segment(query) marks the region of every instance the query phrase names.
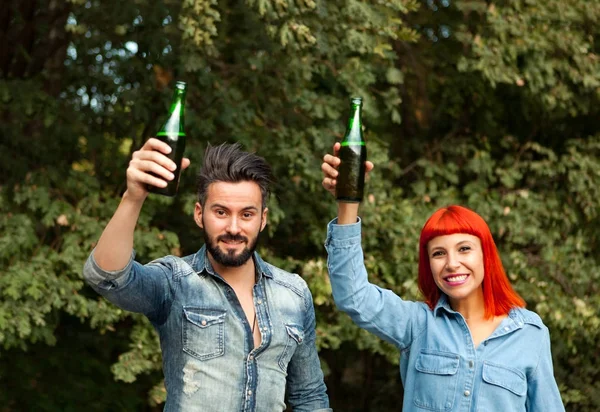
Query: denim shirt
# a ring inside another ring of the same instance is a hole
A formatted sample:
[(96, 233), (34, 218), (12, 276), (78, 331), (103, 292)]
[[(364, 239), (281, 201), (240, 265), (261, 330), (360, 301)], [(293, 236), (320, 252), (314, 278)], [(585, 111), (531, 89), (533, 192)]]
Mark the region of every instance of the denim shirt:
[(400, 351), (400, 373), (404, 388), (403, 411), (479, 411), (483, 412), (540, 411), (546, 412), (565, 411), (554, 376), (550, 347), (549, 331), (536, 313), (520, 308), (514, 308), (490, 336), (475, 348), (467, 323), (461, 314), (451, 309), (444, 294), (433, 311), (423, 302), (404, 301), (392, 291), (381, 288), (368, 282), (361, 243), (361, 222), (348, 225), (338, 225), (334, 219), (328, 226), (328, 233), (325, 246), (328, 253), (328, 267), (335, 302), (339, 309), (347, 313), (358, 326), (395, 345)]
[(315, 342), (315, 317), (312, 297), (305, 281), (297, 275), (286, 272), (263, 261), (256, 252), (253, 256), (258, 278), (253, 290), (253, 301), (262, 338), (260, 346), (255, 348), (250, 325), (233, 289), (212, 269), (203, 246), (197, 253), (183, 258), (168, 256), (143, 265), (131, 259), (123, 270), (107, 272), (96, 264), (92, 252), (84, 267), (84, 277), (94, 290), (122, 309), (145, 314), (158, 332), (162, 353), (167, 400), (164, 410), (168, 412), (223, 411), (256, 411), (260, 412), (283, 411), (286, 407), (284, 400), (285, 394), (294, 411), (331, 411)]

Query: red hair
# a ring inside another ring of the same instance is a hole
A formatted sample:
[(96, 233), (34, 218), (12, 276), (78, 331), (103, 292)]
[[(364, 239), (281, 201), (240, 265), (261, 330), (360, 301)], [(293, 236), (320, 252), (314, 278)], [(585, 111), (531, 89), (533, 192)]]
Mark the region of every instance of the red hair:
[(485, 309), (485, 318), (501, 315), (506, 315), (513, 307), (525, 307), (525, 302), (513, 289), (505, 272), (489, 227), (483, 218), (472, 210), (458, 205), (452, 205), (445, 208), (438, 209), (426, 222), (421, 232), (419, 244), (419, 265), (418, 280), (419, 288), (424, 296), (427, 304), (433, 309), (441, 296), (441, 292), (434, 281), (430, 266), (429, 257), (427, 246), (429, 241), (438, 236), (460, 233), (470, 234), (479, 238), (482, 246), (484, 265), (484, 277), (482, 285)]

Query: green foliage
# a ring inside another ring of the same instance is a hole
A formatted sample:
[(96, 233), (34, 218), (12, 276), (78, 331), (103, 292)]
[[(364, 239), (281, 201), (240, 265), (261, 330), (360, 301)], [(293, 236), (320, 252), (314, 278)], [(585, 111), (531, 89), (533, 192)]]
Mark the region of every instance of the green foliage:
[[(181, 195), (173, 199), (151, 196), (145, 205), (136, 232), (136, 258), (143, 263), (166, 254), (194, 253), (203, 240), (192, 220), (195, 174), (206, 144), (234, 140), (268, 158), (278, 178), (269, 207), (269, 224), (261, 239), (260, 253), (270, 262), (302, 275), (312, 289), (317, 317), (317, 336), (334, 408), (346, 410), (395, 410), (401, 396), (396, 349), (358, 328), (333, 305), (324, 249), (325, 225), (335, 214), (335, 204), (321, 186), (320, 159), (344, 133), (350, 95), (363, 96), (365, 132), (371, 160), (375, 163), (362, 209), (365, 259), (372, 281), (408, 299), (420, 299), (416, 283), (418, 234), (424, 221), (437, 207), (458, 202), (478, 211), (489, 222), (513, 285), (550, 328), (556, 374), (568, 410), (594, 411), (600, 408), (596, 345), (600, 332), (599, 295), (600, 171), (598, 32), (600, 13), (599, 1), (486, 1), (226, 0), (46, 1), (10, 2), (3, 8), (8, 26), (0, 35), (4, 50), (0, 55), (0, 177), (0, 385), (12, 369), (49, 379), (45, 368), (64, 364), (66, 350), (81, 364), (90, 365), (86, 375), (117, 378), (111, 391), (123, 404), (97, 403), (107, 410), (143, 410), (133, 397), (156, 407), (166, 396), (160, 376), (160, 351), (155, 333), (145, 318), (119, 310), (98, 296), (83, 283), (80, 270), (121, 198), (130, 154), (155, 132), (166, 112), (174, 78), (189, 82), (187, 122), (191, 168), (182, 176)], [(37, 387), (17, 386), (0, 401), (11, 410), (19, 410), (19, 402), (33, 410), (64, 410), (70, 395), (28, 397), (52, 392), (51, 384)], [(81, 401), (98, 402), (94, 384), (72, 372)], [(50, 348), (46, 364), (26, 354)], [(71, 345), (79, 340), (94, 349), (82, 353)], [(111, 354), (104, 349), (114, 341)]]

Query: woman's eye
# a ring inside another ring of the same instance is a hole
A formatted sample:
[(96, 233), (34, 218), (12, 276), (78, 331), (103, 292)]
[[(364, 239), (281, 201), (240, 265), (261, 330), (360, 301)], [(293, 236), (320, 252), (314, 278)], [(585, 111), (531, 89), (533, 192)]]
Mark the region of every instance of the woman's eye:
[(435, 257), (442, 256), (443, 252), (441, 251), (436, 251), (432, 253), (432, 257)]
[(469, 251), (471, 248), (468, 246), (464, 246), (460, 248), (459, 251), (462, 252)]

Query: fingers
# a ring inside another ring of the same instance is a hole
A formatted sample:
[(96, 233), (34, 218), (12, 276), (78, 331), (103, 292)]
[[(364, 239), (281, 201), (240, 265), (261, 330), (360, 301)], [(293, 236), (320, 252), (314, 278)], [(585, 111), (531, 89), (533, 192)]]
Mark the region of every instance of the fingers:
[[(158, 174), (160, 173), (159, 168), (154, 169), (157, 173), (150, 171), (154, 168), (151, 167), (152, 163), (144, 164), (132, 160), (128, 169), (127, 170), (127, 178), (128, 184), (143, 185), (149, 185), (163, 188), (167, 186), (167, 180), (173, 179), (168, 174), (165, 176)], [(166, 171), (163, 167), (162, 171)]]
[(337, 177), (338, 172), (337, 169), (340, 163), (340, 159), (336, 157), (330, 155), (326, 155), (323, 160), (325, 161), (320, 165), (323, 172), (326, 177)]
[(168, 154), (172, 151), (171, 147), (166, 143), (158, 139), (154, 138), (149, 138), (145, 143), (140, 150), (143, 151), (157, 151), (161, 153)]
[(184, 158), (182, 159), (181, 168), (182, 170), (186, 169), (190, 164), (191, 162), (189, 158)]
[[(327, 190), (333, 193), (334, 192), (337, 181), (336, 179), (338, 175), (337, 167), (338, 167), (340, 163), (340, 159), (338, 157), (328, 154), (326, 154), (323, 159), (323, 162), (321, 166), (324, 176), (322, 183), (323, 187)], [(334, 152), (336, 152), (336, 148), (334, 144)], [(339, 146), (339, 143), (335, 144)], [(337, 148), (339, 151), (339, 147)]]
[(174, 178), (174, 174), (170, 171), (156, 162), (137, 158), (133, 158), (130, 162), (127, 171), (127, 180), (133, 183), (141, 183), (161, 187), (166, 187), (168, 181), (172, 180)]
[[(164, 145), (155, 143), (164, 143), (155, 139), (150, 139), (141, 149), (133, 153), (127, 172), (127, 179), (133, 183), (141, 183), (161, 187), (165, 187), (169, 181), (175, 178), (173, 173), (176, 169), (176, 164), (162, 153), (150, 148), (156, 148), (163, 151), (165, 150)], [(181, 161), (189, 166), (189, 160), (186, 162)], [(155, 142), (150, 141), (155, 140)]]
[[(322, 181), (322, 186), (327, 190), (334, 193), (337, 182), (338, 172), (338, 168), (341, 162), (340, 158), (337, 155), (342, 145), (338, 142), (334, 144), (333, 149), (334, 155), (326, 154), (323, 158), (323, 162), (321, 167), (324, 177)], [(370, 161), (365, 161), (365, 169), (367, 174), (374, 169), (374, 164)]]
[(332, 178), (324, 178), (322, 182), (322, 186), (327, 190), (331, 192), (333, 192), (335, 189), (337, 182), (337, 180)]

